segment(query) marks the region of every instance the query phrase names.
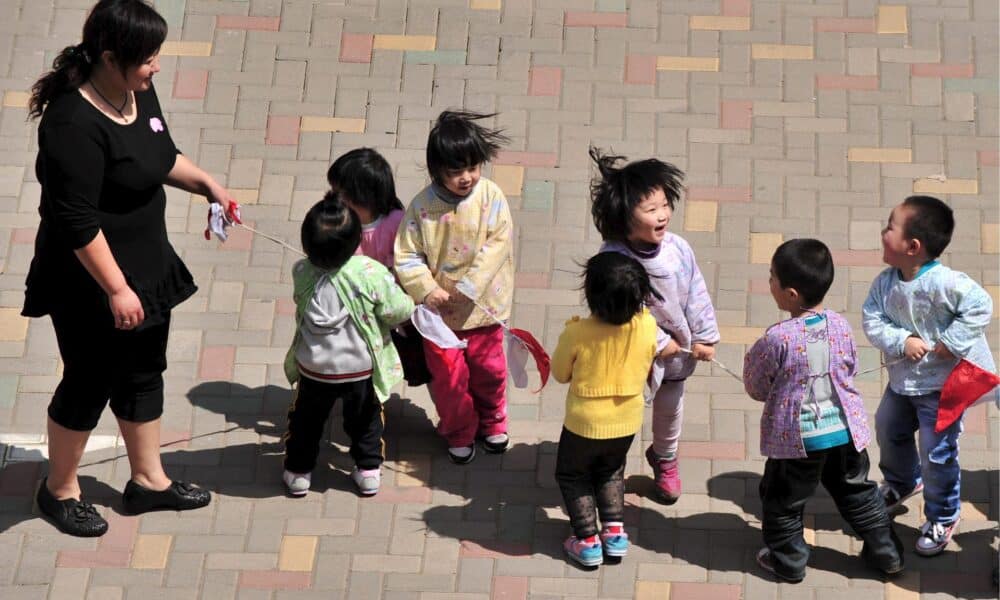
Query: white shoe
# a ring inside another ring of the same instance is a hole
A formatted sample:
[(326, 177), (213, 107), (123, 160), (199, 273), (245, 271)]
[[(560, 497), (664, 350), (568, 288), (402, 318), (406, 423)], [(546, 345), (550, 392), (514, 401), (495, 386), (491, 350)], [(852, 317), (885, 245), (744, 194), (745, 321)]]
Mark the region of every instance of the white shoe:
[(945, 524), (928, 521), (921, 527), (921, 534), (917, 541), (915, 549), (917, 554), (926, 557), (934, 556), (941, 553), (951, 540), (954, 532), (960, 520), (955, 520), (954, 522)]
[(306, 495), (311, 486), (311, 473), (300, 474), (285, 470), (282, 478), (287, 490), (290, 495), (298, 497)]
[(363, 470), (355, 467), (350, 476), (358, 488), (359, 493), (366, 496), (374, 495), (379, 491), (381, 478), (380, 469)]

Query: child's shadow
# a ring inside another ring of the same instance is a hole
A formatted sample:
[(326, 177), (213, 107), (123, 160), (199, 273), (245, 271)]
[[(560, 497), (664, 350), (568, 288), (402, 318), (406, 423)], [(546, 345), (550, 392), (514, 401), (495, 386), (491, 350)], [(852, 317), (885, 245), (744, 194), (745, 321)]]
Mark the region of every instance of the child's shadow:
[[(902, 576), (891, 579), (896, 586), (920, 593), (946, 593), (965, 598), (996, 598), (996, 591), (992, 584), (990, 570), (998, 558), (993, 542), (996, 538), (997, 471), (962, 471), (964, 514), (970, 514), (988, 506), (988, 521), (963, 521), (945, 554), (925, 559), (913, 551), (920, 528), (905, 523), (914, 519), (896, 519), (894, 526), (903, 543), (906, 571)], [(830, 532), (851, 536), (851, 541), (847, 552), (823, 545), (823, 539), (812, 545), (806, 583), (812, 571), (823, 571), (822, 577), (843, 575), (850, 579), (889, 580), (869, 567), (858, 557), (861, 542), (836, 510), (835, 503), (820, 485), (815, 496), (807, 503), (806, 520), (812, 530), (821, 535)], [(708, 490), (713, 499), (733, 502), (756, 521), (758, 528), (752, 528), (750, 572), (765, 578), (772, 578), (758, 567), (752, 556), (763, 544), (759, 527), (761, 508), (758, 490), (760, 474), (740, 471), (720, 474), (709, 479)], [(910, 511), (918, 508), (917, 500), (909, 500)]]

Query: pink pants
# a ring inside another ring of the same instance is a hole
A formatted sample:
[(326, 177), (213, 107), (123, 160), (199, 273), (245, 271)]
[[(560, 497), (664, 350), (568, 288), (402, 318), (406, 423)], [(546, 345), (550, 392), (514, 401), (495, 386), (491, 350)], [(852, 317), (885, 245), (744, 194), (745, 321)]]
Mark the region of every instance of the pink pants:
[(652, 401), (652, 431), (653, 437), (652, 444), (654, 453), (661, 457), (666, 457), (676, 453), (679, 441), (683, 416), (683, 403), (684, 381), (663, 381)]
[(507, 368), (503, 346), (504, 336), (503, 329), (498, 325), (469, 330), (455, 332), (458, 338), (469, 342), (466, 349), (442, 349), (428, 341), (424, 341), (426, 364), (433, 377), (428, 386), (440, 420), (437, 429), (451, 447), (472, 446), (477, 435), (486, 436), (507, 432), (506, 388)]

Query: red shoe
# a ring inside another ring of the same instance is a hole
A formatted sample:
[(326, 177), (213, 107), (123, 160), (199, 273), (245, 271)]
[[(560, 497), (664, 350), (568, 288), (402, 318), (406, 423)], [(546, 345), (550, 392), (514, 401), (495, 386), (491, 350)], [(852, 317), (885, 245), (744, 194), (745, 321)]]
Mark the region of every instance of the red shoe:
[(668, 460), (656, 455), (651, 444), (647, 449), (645, 455), (649, 464), (654, 469), (655, 490), (656, 496), (663, 502), (667, 504), (675, 504), (681, 495), (681, 481), (679, 475), (677, 459)]

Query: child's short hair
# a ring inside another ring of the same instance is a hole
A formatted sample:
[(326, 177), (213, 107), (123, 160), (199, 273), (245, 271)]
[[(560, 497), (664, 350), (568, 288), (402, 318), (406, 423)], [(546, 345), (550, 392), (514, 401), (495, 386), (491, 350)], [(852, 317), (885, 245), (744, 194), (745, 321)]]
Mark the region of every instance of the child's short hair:
[(919, 240), (926, 250), (929, 257), (933, 259), (939, 257), (949, 245), (954, 229), (955, 223), (952, 209), (939, 199), (928, 196), (909, 196), (901, 203), (912, 211), (903, 228), (906, 238)]
[(588, 306), (592, 314), (600, 320), (613, 325), (619, 325), (627, 323), (639, 312), (651, 297), (661, 298), (653, 288), (646, 270), (636, 259), (618, 252), (611, 251), (596, 254), (587, 261), (584, 272), (584, 292)]
[(338, 198), (337, 194), (331, 191), (326, 193), (323, 199), (312, 207), (304, 218), (301, 228), (301, 240), (302, 246), (310, 262), (318, 268), (329, 270), (339, 268), (353, 255), (360, 243), (361, 227), (358, 216)]
[(509, 138), (502, 134), (501, 130), (491, 130), (480, 125), (475, 121), (495, 117), (496, 113), (486, 114), (467, 111), (449, 111), (441, 112), (430, 132), (426, 149), (426, 159), (428, 171), (435, 182), (439, 182), (442, 174), (446, 169), (460, 169), (474, 166), (493, 160), (503, 145), (509, 142)]
[(794, 288), (803, 299), (803, 308), (810, 308), (822, 302), (834, 279), (835, 271), (832, 256), (827, 246), (819, 240), (806, 238), (787, 240), (776, 249), (771, 261), (772, 272), (782, 288)]
[(396, 193), (391, 167), (382, 155), (370, 148), (358, 148), (350, 151), (337, 158), (328, 170), (327, 179), (332, 188), (341, 193), (352, 203), (370, 210), (374, 216), (382, 216), (396, 209), (402, 210), (403, 206)]
[(627, 160), (625, 156), (605, 155), (597, 148), (591, 147), (589, 153), (596, 164), (600, 175), (591, 182), (592, 201), (591, 212), (596, 227), (605, 240), (626, 241), (633, 224), (633, 211), (642, 200), (658, 188), (663, 190), (670, 208), (673, 209), (679, 200), (684, 175), (676, 166), (653, 158), (631, 162), (622, 167), (615, 167), (616, 162)]

